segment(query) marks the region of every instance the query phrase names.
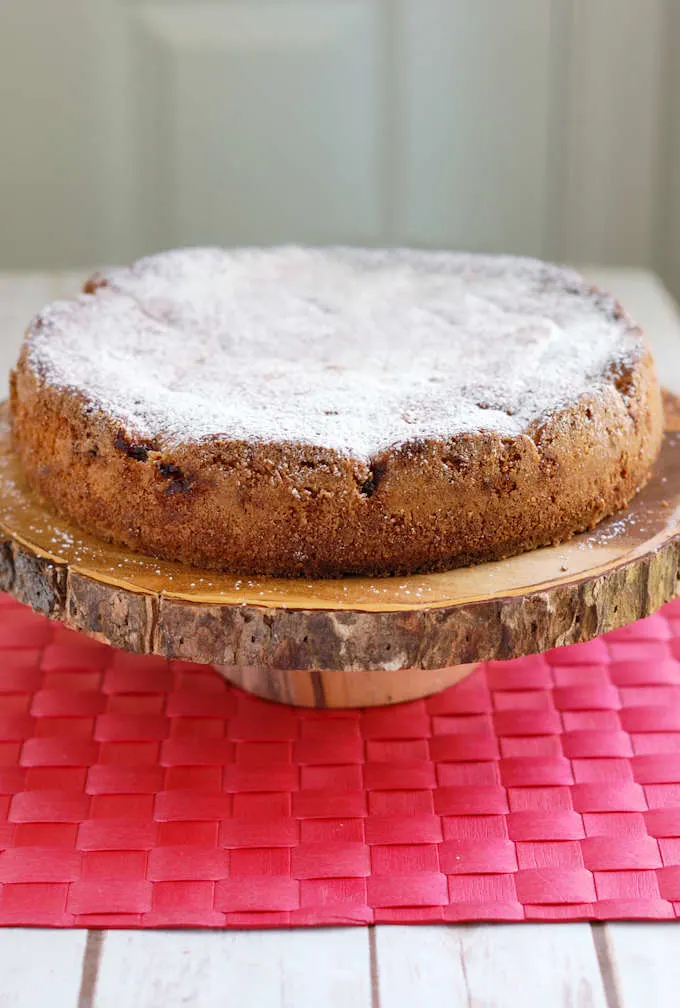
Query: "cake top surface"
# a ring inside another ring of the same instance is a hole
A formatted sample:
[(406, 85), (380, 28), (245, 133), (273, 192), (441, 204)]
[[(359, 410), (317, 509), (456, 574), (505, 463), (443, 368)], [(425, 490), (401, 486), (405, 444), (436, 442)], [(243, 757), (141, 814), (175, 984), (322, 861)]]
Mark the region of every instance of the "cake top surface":
[(323, 446), (363, 459), (396, 444), (488, 429), (510, 437), (586, 395), (601, 395), (612, 371), (636, 359), (643, 350), (642, 336), (610, 296), (593, 291), (577, 272), (530, 259), (433, 251), (282, 247), (267, 249), (183, 249), (150, 256), (127, 268), (111, 268), (95, 278), (96, 289), (74, 300), (53, 302), (34, 320), (27, 337), (26, 356), (45, 381), (79, 393), (136, 437), (156, 438), (160, 447), (215, 438)]

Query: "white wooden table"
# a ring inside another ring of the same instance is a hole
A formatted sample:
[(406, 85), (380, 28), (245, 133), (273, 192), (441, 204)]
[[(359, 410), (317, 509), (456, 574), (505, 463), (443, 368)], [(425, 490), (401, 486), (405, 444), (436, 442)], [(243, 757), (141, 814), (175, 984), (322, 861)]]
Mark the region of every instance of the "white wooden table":
[[(48, 1002), (51, 1008), (167, 1008), (194, 1005), (204, 1008), (325, 1008), (409, 1008), (418, 1004), (432, 1008), (527, 1006), (585, 1008), (669, 1008), (680, 1002), (680, 927), (670, 924), (591, 924), (586, 923), (387, 927), (256, 932), (200, 931), (61, 931), (38, 929), (0, 929), (0, 1008), (32, 1008)], [(586, 271), (602, 286), (612, 290), (647, 330), (664, 384), (680, 393), (680, 315), (656, 277), (642, 270), (594, 269)], [(33, 312), (50, 299), (76, 291), (82, 274), (0, 274), (0, 374), (5, 374), (15, 359), (22, 331)]]

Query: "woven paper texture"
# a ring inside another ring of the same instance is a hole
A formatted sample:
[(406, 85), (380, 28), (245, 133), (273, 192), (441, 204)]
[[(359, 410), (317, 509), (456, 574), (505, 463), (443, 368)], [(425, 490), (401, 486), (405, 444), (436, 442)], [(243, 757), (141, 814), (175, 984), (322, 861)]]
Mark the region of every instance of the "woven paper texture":
[(230, 688), (212, 668), (125, 654), (68, 632), (0, 595), (0, 924), (145, 927), (168, 926), (255, 927), (384, 922), (673, 918), (680, 909), (680, 603), (672, 603), (656, 616), (590, 643), (506, 663), (488, 663), (460, 684), (430, 699), (385, 709), (331, 712), (297, 710), (267, 703)]

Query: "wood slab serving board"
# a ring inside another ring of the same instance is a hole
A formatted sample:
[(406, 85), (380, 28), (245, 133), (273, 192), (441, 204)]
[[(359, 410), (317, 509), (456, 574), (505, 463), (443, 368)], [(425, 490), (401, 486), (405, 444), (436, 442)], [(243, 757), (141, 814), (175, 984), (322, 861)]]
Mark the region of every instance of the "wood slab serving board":
[[(507, 560), (443, 573), (384, 578), (354, 577), (318, 580), (238, 577), (161, 561), (113, 546), (84, 533), (55, 514), (27, 489), (11, 447), (5, 409), (0, 418), (0, 586), (42, 613), (97, 638), (128, 650), (215, 664), (245, 687), (279, 699), (294, 699), (303, 684), (307, 703), (325, 701), (325, 672), (352, 672), (350, 686), (370, 670), (399, 674), (398, 697), (388, 686), (396, 677), (376, 676), (376, 696), (401, 699), (430, 692), (460, 678), (464, 671), (450, 668), (492, 658), (505, 659), (587, 639), (649, 614), (680, 591), (680, 400), (667, 394), (667, 432), (654, 476), (625, 512), (560, 546), (542, 549)], [(334, 688), (346, 677), (334, 676)]]

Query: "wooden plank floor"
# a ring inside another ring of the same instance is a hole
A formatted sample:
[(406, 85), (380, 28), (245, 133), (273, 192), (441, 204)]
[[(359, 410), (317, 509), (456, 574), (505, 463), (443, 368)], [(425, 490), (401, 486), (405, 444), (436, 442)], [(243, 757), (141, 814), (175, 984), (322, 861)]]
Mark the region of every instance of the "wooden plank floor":
[[(420, 1004), (429, 1008), (515, 1008), (667, 1008), (678, 1004), (680, 983), (679, 929), (674, 923), (585, 924), (581, 923), (353, 928), (256, 932), (183, 931), (59, 931), (40, 929), (0, 929), (0, 1008), (29, 1008), (49, 1002), (51, 1008), (157, 1008), (251, 1006), (270, 1008), (409, 1008)], [(647, 330), (664, 383), (680, 394), (680, 317), (657, 278), (643, 270), (589, 270), (594, 281), (612, 290)], [(13, 364), (24, 326), (32, 313), (52, 297), (73, 293), (82, 274), (0, 274), (0, 376)]]
[(523, 924), (389, 927), (279, 931), (51, 931), (43, 929), (6, 929), (0, 932), (0, 1007), (33, 1008), (49, 997), (50, 1008), (223, 1008), (246, 1005), (268, 1008), (401, 1008), (422, 1005), (432, 1008), (644, 1008), (670, 1008), (677, 1004), (680, 964), (675, 952), (679, 933), (675, 924)]

